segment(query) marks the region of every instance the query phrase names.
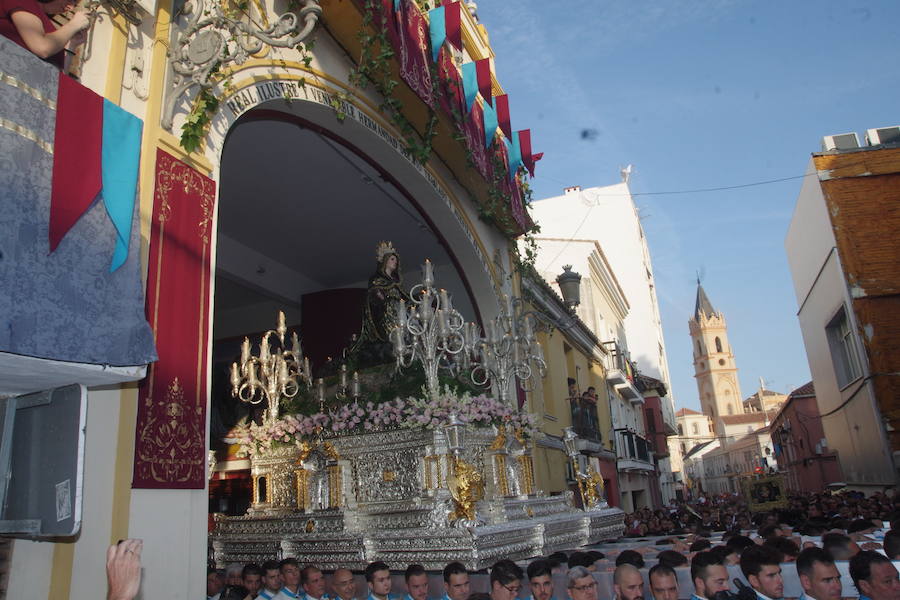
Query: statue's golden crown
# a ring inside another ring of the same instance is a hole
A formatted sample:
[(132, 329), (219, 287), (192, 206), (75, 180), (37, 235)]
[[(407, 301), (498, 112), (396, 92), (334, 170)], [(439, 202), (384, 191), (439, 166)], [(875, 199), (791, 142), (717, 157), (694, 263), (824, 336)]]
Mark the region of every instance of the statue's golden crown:
[(376, 258), (378, 262), (382, 261), (386, 255), (393, 254), (398, 254), (390, 241), (381, 241), (378, 245), (376, 249)]

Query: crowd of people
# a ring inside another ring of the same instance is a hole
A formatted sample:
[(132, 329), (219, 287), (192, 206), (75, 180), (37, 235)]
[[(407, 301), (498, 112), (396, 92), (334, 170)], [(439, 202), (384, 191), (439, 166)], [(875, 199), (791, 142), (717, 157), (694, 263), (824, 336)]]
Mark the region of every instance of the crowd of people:
[[(650, 535), (650, 522), (665, 532), (651, 540), (640, 540), (623, 550), (584, 549), (567, 553), (559, 552), (524, 563), (500, 560), (487, 570), (488, 591), (476, 591), (470, 583), (470, 573), (460, 562), (452, 562), (443, 569), (440, 600), (556, 600), (563, 587), (568, 600), (676, 600), (687, 596), (679, 586), (678, 572), (689, 573), (693, 600), (779, 600), (785, 597), (785, 575), (796, 578), (802, 591), (801, 600), (841, 600), (843, 587), (839, 565), (843, 564), (861, 600), (900, 600), (900, 577), (892, 561), (900, 561), (900, 528), (884, 532), (889, 522), (900, 523), (900, 496), (847, 494), (833, 495), (826, 493), (792, 497), (787, 508), (773, 512), (751, 513), (741, 498), (730, 496), (706, 498), (690, 504), (674, 504), (662, 511), (642, 510), (626, 516), (626, 525), (636, 535)], [(419, 564), (408, 565), (403, 572), (403, 585), (394, 586), (391, 565), (373, 561), (363, 570), (364, 592), (354, 573), (344, 568), (327, 573), (315, 565), (301, 565), (295, 557), (255, 564), (233, 564), (223, 571), (210, 567), (207, 574), (207, 600), (428, 600), (430, 588), (429, 573)], [(131, 600), (138, 589), (140, 546), (131, 540), (109, 549), (108, 568), (111, 600)], [(749, 586), (738, 579), (729, 582), (728, 566), (739, 569)], [(601, 576), (611, 574), (612, 590), (601, 594)]]

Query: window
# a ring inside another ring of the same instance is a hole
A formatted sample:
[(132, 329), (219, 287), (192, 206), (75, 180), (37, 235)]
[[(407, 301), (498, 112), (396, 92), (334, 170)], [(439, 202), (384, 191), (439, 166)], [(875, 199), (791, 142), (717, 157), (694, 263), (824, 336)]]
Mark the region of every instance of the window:
[(699, 434), (697, 422), (692, 424), (692, 429), (693, 435), (697, 435)]
[(722, 345), (721, 341), (719, 337), (715, 337), (715, 343), (716, 351), (720, 353), (723, 352)]
[(727, 406), (727, 409), (728, 415), (733, 415), (734, 413), (733, 405), (730, 402)]
[(826, 327), (826, 333), (829, 344), (838, 385), (842, 388), (861, 375), (860, 361), (857, 353), (852, 331), (844, 307), (842, 307)]
[(682, 424), (678, 424), (678, 431), (680, 436), (684, 436), (683, 427), (683, 425)]
[(702, 354), (702, 349), (700, 340), (697, 340), (697, 346), (698, 354)]

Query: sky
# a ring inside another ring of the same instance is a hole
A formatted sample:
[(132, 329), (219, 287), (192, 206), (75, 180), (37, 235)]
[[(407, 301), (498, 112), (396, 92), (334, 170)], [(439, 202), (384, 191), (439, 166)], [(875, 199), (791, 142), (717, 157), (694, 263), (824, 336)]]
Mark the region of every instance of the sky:
[[(783, 243), (811, 153), (820, 151), (821, 136), (856, 131), (862, 138), (866, 129), (900, 124), (900, 42), (895, 30), (900, 22), (900, 2), (685, 0), (519, 0), (512, 2), (481, 0), (477, 12), (490, 37), (498, 80), (509, 96), (513, 129), (531, 128), (534, 152), (545, 152), (532, 183), (535, 200), (560, 195), (566, 185), (588, 187), (618, 184), (622, 166), (633, 164), (630, 184), (650, 246), (676, 407), (699, 410), (687, 322), (694, 310), (698, 272), (713, 306), (725, 314), (744, 398), (755, 391), (762, 376), (767, 388), (786, 393), (811, 379), (796, 314), (798, 309)], [(750, 184), (784, 178), (788, 181), (713, 192), (667, 193)]]

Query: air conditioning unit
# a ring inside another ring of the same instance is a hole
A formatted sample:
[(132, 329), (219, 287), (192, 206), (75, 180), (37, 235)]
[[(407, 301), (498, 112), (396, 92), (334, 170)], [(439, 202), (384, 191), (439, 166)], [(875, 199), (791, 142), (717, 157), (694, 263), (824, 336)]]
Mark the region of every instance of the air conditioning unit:
[(822, 151), (841, 150), (860, 148), (859, 140), (855, 132), (839, 134), (822, 137)]
[(896, 143), (900, 142), (900, 126), (895, 126), (893, 127), (880, 128), (872, 129), (868, 129), (866, 133), (866, 143), (871, 146), (885, 144)]

